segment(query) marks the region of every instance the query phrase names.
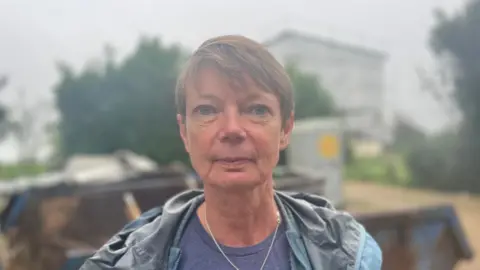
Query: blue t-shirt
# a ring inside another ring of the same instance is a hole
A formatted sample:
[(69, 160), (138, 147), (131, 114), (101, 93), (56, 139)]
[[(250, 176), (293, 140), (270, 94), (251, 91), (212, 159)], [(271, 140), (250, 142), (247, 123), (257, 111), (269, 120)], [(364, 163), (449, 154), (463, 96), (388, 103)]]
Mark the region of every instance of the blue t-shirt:
[[(198, 216), (194, 213), (188, 224), (181, 239), (180, 246), (182, 254), (178, 270), (230, 270), (234, 269), (226, 259), (220, 252), (212, 239), (200, 222)], [(220, 245), (223, 251), (234, 264), (238, 268), (242, 270), (259, 270), (264, 260), (272, 241), (274, 233), (273, 233), (263, 241), (256, 245), (247, 247), (235, 248)], [(279, 227), (274, 244), (263, 270), (290, 270), (290, 248), (285, 235), (285, 228), (282, 221)]]

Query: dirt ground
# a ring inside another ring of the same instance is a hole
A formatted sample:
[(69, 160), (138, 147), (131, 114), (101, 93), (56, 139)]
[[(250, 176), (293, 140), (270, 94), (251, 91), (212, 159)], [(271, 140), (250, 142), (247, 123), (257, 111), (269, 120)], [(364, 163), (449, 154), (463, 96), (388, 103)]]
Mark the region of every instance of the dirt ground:
[(344, 186), (344, 192), (348, 210), (354, 212), (367, 212), (397, 209), (402, 209), (420, 206), (434, 205), (441, 203), (449, 203), (453, 204), (461, 221), (469, 242), (475, 254), (473, 260), (459, 264), (456, 270), (476, 270), (480, 269), (480, 257), (477, 253), (480, 249), (480, 231), (477, 227), (480, 223), (480, 196), (474, 196), (466, 194), (449, 194), (431, 191), (421, 190), (415, 190), (403, 188), (386, 186), (362, 182), (346, 182)]

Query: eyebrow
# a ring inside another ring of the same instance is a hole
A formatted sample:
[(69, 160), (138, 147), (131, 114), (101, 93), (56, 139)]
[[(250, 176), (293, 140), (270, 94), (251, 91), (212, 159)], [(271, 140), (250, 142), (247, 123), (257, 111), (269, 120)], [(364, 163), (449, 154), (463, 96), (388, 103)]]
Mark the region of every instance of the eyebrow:
[(212, 94), (205, 94), (199, 93), (199, 97), (202, 99), (205, 99), (215, 101), (217, 102), (220, 101), (220, 100), (221, 99), (216, 96)]
[[(247, 94), (244, 98), (240, 98), (241, 102), (251, 102), (257, 100), (262, 100), (270, 102), (274, 101), (272, 100), (274, 99), (270, 97), (262, 94), (263, 93), (249, 93), (251, 94)], [(220, 102), (223, 100), (217, 96), (213, 94), (205, 93), (198, 93), (200, 99), (210, 100), (211, 101), (216, 102)]]

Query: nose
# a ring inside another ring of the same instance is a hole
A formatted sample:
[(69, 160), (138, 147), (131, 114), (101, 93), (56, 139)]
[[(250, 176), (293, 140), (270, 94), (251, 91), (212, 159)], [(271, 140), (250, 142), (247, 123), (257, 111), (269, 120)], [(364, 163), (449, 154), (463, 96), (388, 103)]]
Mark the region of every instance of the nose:
[(222, 125), (219, 135), (220, 139), (222, 142), (238, 144), (244, 141), (246, 137), (246, 133), (242, 125), (241, 116), (238, 111), (236, 107), (234, 108), (229, 108), (224, 110)]

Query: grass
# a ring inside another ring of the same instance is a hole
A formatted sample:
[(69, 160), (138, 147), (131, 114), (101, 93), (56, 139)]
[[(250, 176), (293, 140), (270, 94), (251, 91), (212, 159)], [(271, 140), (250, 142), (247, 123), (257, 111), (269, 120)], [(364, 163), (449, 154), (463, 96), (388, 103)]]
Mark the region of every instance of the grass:
[(410, 184), (411, 180), (410, 172), (404, 158), (400, 155), (395, 155), (391, 154), (380, 157), (370, 158), (357, 158), (350, 164), (346, 167), (345, 174), (347, 178), (371, 182), (386, 184), (391, 184), (403, 186), (406, 186)]

